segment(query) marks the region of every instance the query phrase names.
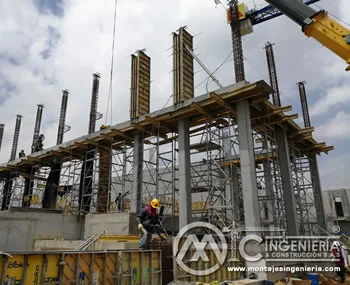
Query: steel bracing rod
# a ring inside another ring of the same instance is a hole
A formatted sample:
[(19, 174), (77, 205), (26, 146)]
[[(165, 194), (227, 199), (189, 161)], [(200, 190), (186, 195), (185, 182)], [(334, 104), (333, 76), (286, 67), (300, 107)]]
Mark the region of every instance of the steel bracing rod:
[(21, 115), (17, 115), (15, 129), (13, 140), (13, 142), (11, 154), (10, 161), (14, 160), (16, 157), (16, 155), (18, 143), (20, 129), (22, 116)]
[(99, 86), (100, 74), (96, 73), (94, 73), (93, 76), (93, 85), (92, 90), (91, 105), (90, 109), (89, 128), (89, 134), (93, 133), (95, 132), (97, 113), (98, 98)]
[(304, 124), (305, 128), (311, 127), (311, 123), (308, 106), (306, 94), (305, 85), (306, 82), (304, 81), (302, 82), (298, 82), (297, 84), (299, 88), (299, 92), (300, 96), (301, 104), (303, 115)]
[(187, 45), (185, 45), (186, 50), (189, 52), (198, 63), (209, 76), (220, 88), (224, 88), (224, 87), (216, 78), (213, 74), (213, 72), (210, 72), (206, 67), (203, 62), (199, 59)]
[(235, 78), (236, 82), (244, 81), (245, 79), (244, 60), (243, 54), (242, 41), (240, 27), (240, 23), (238, 13), (238, 0), (231, 0), (230, 3), (231, 23), (230, 23), (232, 35), (233, 54), (234, 64)]
[(0, 124), (0, 151), (1, 149), (2, 144), (4, 129), (4, 124)]
[(42, 104), (38, 104), (36, 119), (35, 124), (33, 136), (32, 147), (32, 153), (34, 152), (36, 141), (39, 135), (40, 131), (41, 122), (42, 118), (42, 114), (44, 106)]
[(57, 141), (57, 145), (62, 144), (63, 142), (63, 138), (65, 131), (65, 126), (66, 114), (68, 99), (69, 92), (67, 90), (63, 90), (62, 100), (61, 107), (59, 123), (58, 130)]
[(273, 103), (274, 105), (280, 107), (281, 105), (280, 95), (278, 83), (276, 66), (275, 63), (273, 48), (271, 43), (267, 42), (265, 45), (266, 55), (268, 68), (269, 72), (270, 82), (271, 86), (274, 91), (272, 95)]

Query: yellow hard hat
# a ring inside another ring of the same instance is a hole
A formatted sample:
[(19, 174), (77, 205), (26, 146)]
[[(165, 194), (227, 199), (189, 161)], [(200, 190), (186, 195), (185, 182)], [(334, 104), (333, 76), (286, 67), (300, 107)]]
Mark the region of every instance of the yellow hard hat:
[(160, 207), (159, 200), (157, 199), (153, 199), (151, 202), (151, 204), (152, 208), (156, 208), (156, 209)]

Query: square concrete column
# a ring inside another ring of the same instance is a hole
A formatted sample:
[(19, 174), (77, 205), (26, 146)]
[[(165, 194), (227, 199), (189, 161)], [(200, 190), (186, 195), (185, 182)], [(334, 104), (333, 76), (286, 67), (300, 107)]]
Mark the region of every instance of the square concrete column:
[[(239, 138), (239, 142), (240, 162), (244, 209), (245, 223), (245, 227), (254, 228), (250, 231), (246, 231), (247, 235), (253, 234), (256, 235), (260, 235), (259, 229), (261, 225), (260, 219), (258, 195), (255, 165), (254, 149), (250, 115), (250, 106), (248, 101), (243, 101), (236, 104)], [(266, 265), (265, 261), (264, 259), (254, 262), (246, 260), (246, 266), (249, 267), (261, 266), (262, 267)], [(257, 272), (258, 278), (266, 278), (266, 272)]]
[(143, 185), (143, 156), (144, 150), (143, 135), (142, 133), (138, 133), (134, 135), (134, 145), (133, 168), (133, 184), (131, 198), (131, 212), (134, 213), (139, 214), (141, 210), (141, 197)]
[(239, 137), (240, 166), (241, 170), (241, 175), (243, 194), (245, 218), (245, 222), (246, 226), (251, 227), (260, 227), (260, 218), (256, 175), (255, 164), (254, 150), (250, 114), (249, 103), (246, 101), (237, 104), (237, 113)]
[(313, 188), (314, 201), (316, 209), (317, 221), (318, 225), (323, 229), (326, 230), (326, 223), (323, 204), (321, 186), (318, 167), (317, 158), (315, 154), (311, 154), (313, 155), (309, 155), (309, 159), (310, 171)]
[(296, 236), (299, 234), (297, 217), (296, 208), (295, 193), (294, 195), (293, 181), (291, 167), (289, 150), (287, 136), (285, 130), (278, 126), (277, 125), (275, 129), (276, 133), (276, 138), (277, 144), (280, 169), (282, 182), (284, 203), (285, 207), (286, 215), (287, 228), (287, 232), (289, 236)]
[(265, 187), (265, 188), (267, 200), (268, 216), (267, 223), (271, 224), (274, 220), (275, 208), (275, 201), (273, 186), (273, 180), (272, 176), (271, 161), (267, 160), (263, 162), (264, 173)]
[(192, 222), (192, 206), (191, 183), (191, 171), (190, 150), (190, 146), (189, 125), (187, 119), (183, 119), (178, 122), (179, 148), (178, 152), (179, 156), (179, 229), (180, 229)]

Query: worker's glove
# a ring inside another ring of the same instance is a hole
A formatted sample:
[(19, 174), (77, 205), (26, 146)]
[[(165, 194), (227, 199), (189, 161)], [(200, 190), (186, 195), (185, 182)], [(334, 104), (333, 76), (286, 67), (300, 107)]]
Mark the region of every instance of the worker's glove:
[(349, 265), (345, 265), (345, 269), (347, 273), (350, 273), (350, 270)]
[(159, 235), (161, 239), (166, 240), (166, 236), (165, 233), (163, 233)]
[(142, 224), (138, 224), (138, 230), (140, 230), (144, 227), (143, 226)]

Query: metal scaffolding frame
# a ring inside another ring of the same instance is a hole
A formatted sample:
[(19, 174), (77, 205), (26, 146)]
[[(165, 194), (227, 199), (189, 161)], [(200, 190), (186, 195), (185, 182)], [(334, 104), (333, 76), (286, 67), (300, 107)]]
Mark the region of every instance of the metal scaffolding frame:
[(134, 152), (133, 148), (127, 140), (123, 140), (123, 141), (112, 144), (111, 176), (111, 189), (110, 187), (111, 195), (111, 200), (112, 204), (111, 211), (117, 211), (117, 206), (114, 202), (118, 194), (118, 193), (122, 193), (123, 197), (122, 204), (123, 210), (130, 210), (130, 193), (132, 192), (133, 182), (132, 172), (133, 170), (133, 158)]
[(85, 167), (83, 174), (83, 180), (81, 200), (80, 213), (104, 213), (109, 212), (112, 208), (112, 196), (110, 191), (112, 167), (112, 148), (101, 145), (102, 146), (97, 146), (87, 149), (85, 155), (85, 163), (90, 167)]
[(317, 235), (322, 234), (318, 226), (314, 195), (310, 169), (310, 165), (309, 158), (305, 155), (304, 155), (297, 149), (290, 144), (291, 163), (291, 167), (293, 176), (293, 185), (297, 203), (297, 211), (299, 226), (299, 231), (301, 235)]
[(82, 161), (78, 159), (73, 156), (66, 156), (62, 159), (62, 163), (60, 176), (60, 180), (57, 192), (57, 204), (56, 208), (63, 210), (67, 213), (75, 214), (79, 214), (79, 190), (80, 178), (82, 166)]

